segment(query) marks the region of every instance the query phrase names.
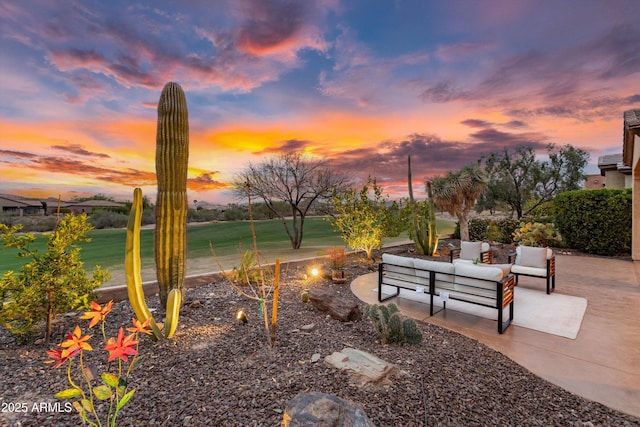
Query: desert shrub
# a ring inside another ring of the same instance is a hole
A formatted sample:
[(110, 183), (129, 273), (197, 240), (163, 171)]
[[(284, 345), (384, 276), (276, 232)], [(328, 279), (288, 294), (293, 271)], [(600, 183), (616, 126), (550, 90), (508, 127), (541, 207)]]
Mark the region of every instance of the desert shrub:
[[(256, 285), (262, 282), (262, 281), (271, 278), (267, 269), (261, 270), (255, 253), (251, 251), (243, 251), (241, 259), (241, 263), (239, 267), (234, 267), (231, 273), (231, 277), (235, 283), (245, 286), (252, 285)], [(260, 274), (265, 275), (263, 278)]]
[(561, 193), (554, 199), (555, 223), (568, 246), (585, 252), (603, 255), (616, 255), (630, 252), (632, 233), (632, 195), (630, 190), (598, 189), (596, 190), (580, 190)]
[(196, 209), (188, 208), (187, 221), (190, 222), (206, 222), (213, 221), (218, 219), (218, 212), (214, 210), (200, 208)]
[(553, 223), (528, 222), (526, 223), (522, 222), (519, 227), (514, 232), (513, 241), (525, 246), (543, 247), (554, 246), (558, 246), (562, 243), (562, 239)]
[(21, 226), (21, 231), (26, 232), (41, 232), (50, 231), (55, 228), (56, 220), (56, 216), (12, 216), (9, 215), (0, 217), (0, 223), (10, 227), (11, 226)]
[(123, 213), (107, 210), (97, 210), (92, 213), (88, 220), (88, 221), (95, 229), (116, 228), (122, 228), (127, 226), (128, 220), (128, 216)]
[(478, 218), (474, 218), (469, 221), (469, 228), (470, 240), (473, 241), (483, 240), (487, 239), (489, 227), (491, 220), (487, 219)]
[(497, 241), (508, 244), (513, 243), (513, 234), (515, 230), (519, 227), (520, 221), (514, 219), (506, 218), (495, 222), (499, 232), (500, 237)]

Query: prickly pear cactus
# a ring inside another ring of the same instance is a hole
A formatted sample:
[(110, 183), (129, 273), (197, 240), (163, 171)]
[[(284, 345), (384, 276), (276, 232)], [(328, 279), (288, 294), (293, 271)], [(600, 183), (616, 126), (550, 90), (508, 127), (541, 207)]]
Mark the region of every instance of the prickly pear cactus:
[(156, 270), (162, 307), (166, 309), (169, 292), (173, 289), (183, 290), (183, 285), (186, 269), (186, 219), (188, 207), (186, 189), (189, 146), (189, 133), (188, 114), (185, 94), (177, 83), (170, 82), (166, 84), (161, 94), (158, 106), (156, 161), (157, 185), (155, 244), (155, 252)]

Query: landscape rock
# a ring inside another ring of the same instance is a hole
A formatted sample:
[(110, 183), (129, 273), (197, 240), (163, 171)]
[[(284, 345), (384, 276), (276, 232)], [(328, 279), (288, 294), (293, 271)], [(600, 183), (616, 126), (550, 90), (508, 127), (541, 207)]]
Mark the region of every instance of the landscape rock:
[(287, 405), (283, 416), (282, 427), (333, 426), (356, 427), (372, 427), (373, 425), (366, 415), (364, 410), (361, 405), (350, 401), (344, 400), (334, 395), (316, 392), (310, 392), (297, 394)]
[(316, 288), (309, 291), (309, 298), (314, 307), (322, 312), (326, 312), (335, 319), (343, 322), (357, 320), (361, 318), (361, 313), (357, 303), (340, 295), (337, 295), (335, 291), (327, 287), (322, 287), (320, 288)]
[(336, 368), (347, 371), (356, 385), (360, 387), (367, 385), (379, 386), (391, 383), (390, 376), (401, 372), (396, 366), (385, 361), (369, 353), (357, 349), (349, 348), (345, 348), (340, 352), (335, 352), (325, 358), (325, 363)]

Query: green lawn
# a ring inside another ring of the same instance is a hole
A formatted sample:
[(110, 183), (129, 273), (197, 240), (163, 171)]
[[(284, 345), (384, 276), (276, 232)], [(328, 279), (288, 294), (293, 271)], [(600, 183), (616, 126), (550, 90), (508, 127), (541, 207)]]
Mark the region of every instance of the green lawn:
[[(252, 249), (252, 240), (249, 222), (237, 221), (208, 224), (190, 224), (187, 229), (187, 257), (191, 259), (210, 257), (209, 241), (213, 243), (217, 256), (223, 256), (237, 253), (240, 240), (244, 249)], [(91, 271), (97, 263), (105, 268), (116, 265), (123, 264), (126, 230), (122, 229), (107, 229), (90, 231), (91, 242), (81, 244), (82, 249), (81, 256), (87, 270)], [(302, 247), (329, 246), (345, 245), (338, 233), (334, 232), (329, 223), (321, 218), (306, 218)], [(255, 226), (259, 249), (265, 251), (290, 248), (290, 243), (280, 220), (255, 221)], [(18, 271), (25, 260), (15, 256), (17, 251), (1, 247), (0, 252), (0, 275), (10, 270)], [(153, 235), (154, 229), (141, 230), (141, 254), (143, 267), (151, 266), (153, 262)], [(438, 220), (438, 230), (441, 235), (452, 233), (455, 226), (451, 221)], [(33, 247), (41, 252), (45, 251), (45, 239), (39, 234)], [(406, 235), (393, 240), (403, 240), (407, 239)]]

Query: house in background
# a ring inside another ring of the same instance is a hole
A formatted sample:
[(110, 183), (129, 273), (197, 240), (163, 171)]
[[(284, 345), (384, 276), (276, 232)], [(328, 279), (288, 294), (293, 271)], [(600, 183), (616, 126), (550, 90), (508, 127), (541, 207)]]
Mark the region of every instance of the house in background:
[(623, 164), (631, 170), (632, 206), (632, 259), (635, 261), (640, 261), (640, 109), (634, 109), (624, 112), (623, 143)]
[(589, 190), (598, 189), (606, 187), (606, 176), (599, 174), (595, 174), (593, 175), (587, 175), (584, 184), (584, 188)]
[(602, 156), (598, 158), (598, 167), (601, 172), (601, 176), (605, 178), (606, 188), (618, 189), (631, 188), (632, 184), (632, 170), (630, 166), (625, 165), (622, 153)]
[(19, 216), (32, 215), (44, 215), (45, 213), (46, 205), (37, 200), (27, 199), (12, 195), (4, 194), (0, 194), (0, 214), (5, 215)]

